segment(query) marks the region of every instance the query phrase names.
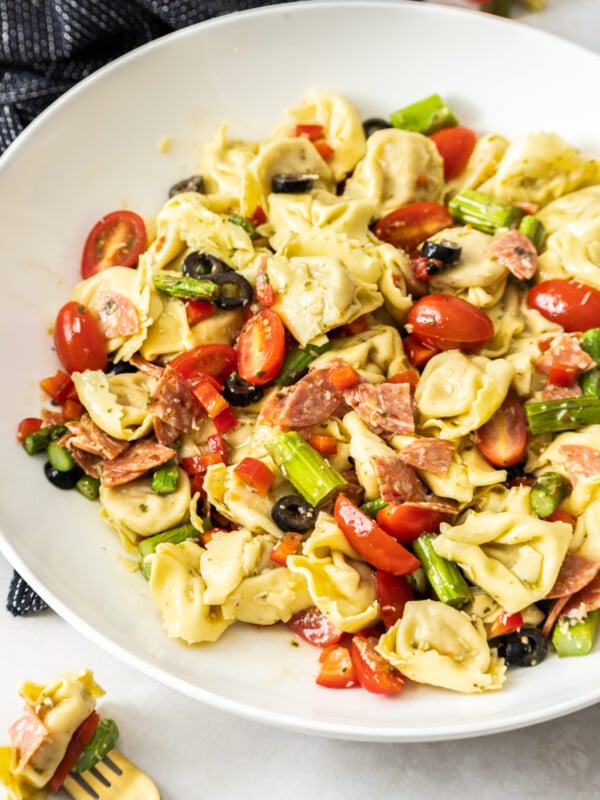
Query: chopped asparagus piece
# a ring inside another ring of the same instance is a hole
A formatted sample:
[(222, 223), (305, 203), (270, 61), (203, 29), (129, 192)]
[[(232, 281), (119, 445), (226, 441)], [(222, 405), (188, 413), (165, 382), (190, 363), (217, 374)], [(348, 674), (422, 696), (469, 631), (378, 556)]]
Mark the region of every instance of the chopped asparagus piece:
[(591, 356), (597, 364), (600, 364), (600, 328), (596, 327), (597, 328), (591, 328), (587, 330), (581, 335), (580, 342), (581, 348)]
[(554, 627), (552, 635), (552, 643), (557, 653), (561, 657), (588, 655), (592, 650), (600, 619), (600, 608), (588, 613), (584, 619), (574, 622), (567, 617), (558, 620)]
[(158, 545), (164, 543), (179, 544), (187, 539), (199, 537), (197, 529), (190, 523), (186, 523), (163, 532), (156, 534), (141, 541), (138, 545), (138, 550), (140, 558), (140, 569), (143, 575), (148, 579), (150, 578), (151, 568), (150, 564), (146, 562), (146, 556), (154, 553)]
[(172, 493), (177, 489), (179, 477), (179, 470), (175, 459), (172, 458), (164, 464), (159, 467), (153, 472), (151, 484), (151, 489), (154, 493), (163, 495)]
[(546, 231), (544, 226), (540, 219), (532, 215), (525, 215), (520, 222), (518, 230), (523, 234), (529, 238), (538, 253), (540, 253), (545, 244), (546, 238)]
[(430, 134), (442, 128), (453, 126), (458, 124), (456, 117), (439, 94), (433, 94), (414, 103), (404, 107), (390, 114), (390, 121), (395, 128), (425, 134)]
[(68, 472), (75, 467), (75, 462), (73, 457), (67, 448), (60, 446), (56, 441), (52, 441), (48, 444), (47, 451), (48, 460), (53, 467), (60, 472)]
[(76, 484), (76, 489), (85, 497), (89, 500), (96, 500), (99, 496), (100, 481), (92, 476), (84, 475), (79, 478)]
[(153, 279), (154, 285), (156, 289), (177, 298), (184, 299), (201, 299), (214, 300), (220, 295), (220, 286), (214, 282), (209, 280), (202, 280), (186, 276), (169, 275), (164, 273), (157, 273)]
[(46, 451), (50, 442), (57, 440), (67, 432), (67, 428), (62, 424), (57, 424), (43, 427), (27, 435), (23, 442), (23, 446), (27, 453), (31, 455)]
[(590, 371), (582, 374), (578, 381), (583, 393), (583, 395), (593, 397), (600, 398), (600, 368), (595, 368)]
[(519, 225), (523, 217), (523, 211), (515, 206), (510, 206), (485, 193), (465, 188), (448, 203), (448, 208), (455, 221), (464, 224), (470, 224), (473, 228), (488, 234), (493, 234), (500, 228), (514, 228)]
[(600, 399), (594, 396), (583, 396), (537, 402), (529, 402), (524, 405), (530, 432), (535, 435), (560, 431), (572, 430), (588, 425), (600, 423)]
[(388, 502), (379, 497), (373, 500), (369, 501), (365, 503), (361, 506), (361, 510), (369, 516), (375, 518), (378, 512), (387, 506)]
[(546, 472), (537, 478), (532, 488), (529, 496), (531, 508), (539, 517), (544, 519), (556, 511), (568, 494), (570, 490), (570, 485), (566, 478), (556, 472)]
[(315, 507), (328, 498), (338, 489), (346, 485), (346, 481), (329, 463), (326, 459), (309, 445), (307, 441), (294, 431), (284, 432), (265, 442), (265, 447), (283, 474), (292, 484), (302, 497)]
[(84, 772), (92, 768), (108, 754), (115, 746), (119, 735), (119, 731), (116, 723), (110, 719), (101, 719), (98, 724), (91, 738), (79, 757), (72, 770), (73, 772), (80, 773)]
[(256, 226), (248, 220), (241, 216), (236, 214), (229, 217), (229, 222), (237, 225), (243, 229), (250, 237), (253, 240), (257, 239), (259, 235)]
[(412, 545), (413, 551), (420, 561), (426, 577), (434, 592), (440, 601), (457, 608), (461, 607), (470, 599), (471, 595), (469, 588), (458, 566), (452, 562), (438, 555), (434, 550), (433, 542), (438, 534), (426, 533), (416, 539)]
[(310, 344), (303, 348), (297, 348), (289, 352), (285, 359), (280, 372), (276, 380), (277, 385), (282, 386), (288, 386), (294, 383), (304, 375), (312, 361), (321, 354), (327, 351), (331, 346), (331, 342), (327, 341), (320, 345)]

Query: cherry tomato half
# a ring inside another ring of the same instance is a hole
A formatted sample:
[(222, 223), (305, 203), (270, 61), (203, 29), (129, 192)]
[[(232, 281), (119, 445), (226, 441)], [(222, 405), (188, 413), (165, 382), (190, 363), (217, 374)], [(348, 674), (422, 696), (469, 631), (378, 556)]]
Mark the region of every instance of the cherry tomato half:
[(380, 694), (396, 693), (402, 689), (404, 684), (404, 678), (398, 671), (377, 652), (375, 648), (378, 642), (377, 637), (356, 635), (352, 638), (350, 652), (358, 680), (363, 688), (370, 692)]
[(448, 514), (439, 510), (408, 503), (390, 503), (377, 513), (377, 522), (384, 531), (402, 543), (409, 544), (424, 533), (434, 533), (439, 531), (440, 524), (448, 519)]
[(324, 687), (334, 689), (344, 689), (358, 686), (355, 669), (351, 657), (349, 649), (343, 645), (332, 645), (323, 651), (321, 662), (321, 668), (316, 680), (317, 684)]
[(88, 235), (83, 250), (81, 265), (82, 278), (86, 279), (104, 269), (115, 266), (131, 267), (136, 264), (139, 256), (146, 246), (147, 240), (146, 228), (143, 219), (134, 212), (127, 210), (116, 210), (102, 217), (94, 226)]
[(477, 135), (472, 129), (462, 126), (454, 126), (439, 130), (429, 136), (434, 143), (444, 161), (444, 174), (445, 180), (450, 180), (458, 175), (464, 170), (477, 143)]
[(54, 341), (58, 357), (68, 373), (79, 372), (86, 370), (105, 370), (108, 362), (105, 339), (94, 317), (88, 308), (80, 303), (73, 301), (69, 301), (60, 309), (56, 318), (54, 329)]
[(560, 325), (568, 332), (577, 332), (600, 326), (600, 291), (592, 286), (576, 281), (560, 279), (550, 279), (533, 286), (529, 291), (527, 297), (527, 304), (538, 311), (546, 318)]
[(488, 421), (475, 432), (474, 439), (479, 450), (490, 463), (501, 468), (513, 466), (523, 459), (527, 443), (527, 419), (523, 407), (516, 396), (509, 394), (501, 406)]
[(279, 316), (270, 308), (264, 307), (246, 321), (239, 335), (237, 345), (237, 364), (239, 376), (244, 380), (254, 385), (262, 386), (273, 380), (280, 370), (284, 360), (285, 352), (285, 328)]
[(237, 357), (235, 350), (230, 345), (224, 344), (204, 344), (191, 349), (180, 354), (170, 361), (169, 365), (185, 380), (193, 381), (207, 375), (212, 376), (223, 385), (228, 376), (236, 369)]
[(443, 229), (454, 225), (453, 219), (449, 211), (444, 205), (431, 201), (421, 201), (398, 208), (382, 217), (375, 225), (373, 229), (374, 234), (381, 240), (411, 253), (415, 251), (418, 245), (431, 236)]
[(439, 350), (459, 349), (464, 352), (469, 352), (480, 348), (494, 336), (494, 327), (489, 317), (477, 307), (461, 298), (445, 294), (430, 294), (419, 299), (412, 307), (407, 318), (407, 324), (412, 326), (412, 335), (423, 344)]

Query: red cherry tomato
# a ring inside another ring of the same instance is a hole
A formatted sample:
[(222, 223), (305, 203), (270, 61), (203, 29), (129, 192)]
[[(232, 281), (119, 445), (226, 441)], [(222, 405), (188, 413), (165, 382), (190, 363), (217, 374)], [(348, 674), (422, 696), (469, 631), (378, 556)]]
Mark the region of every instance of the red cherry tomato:
[(464, 170), (477, 143), (477, 134), (471, 129), (460, 125), (439, 130), (429, 137), (435, 144), (444, 161), (444, 174), (445, 180), (450, 180), (458, 175)]
[(550, 279), (533, 286), (529, 291), (527, 297), (527, 304), (538, 311), (546, 318), (560, 325), (568, 332), (577, 332), (600, 326), (600, 291), (592, 286), (577, 281), (558, 279)]
[(104, 269), (115, 266), (131, 267), (136, 264), (139, 256), (146, 246), (147, 236), (144, 221), (140, 216), (130, 210), (118, 210), (109, 213), (100, 219), (94, 226), (87, 237), (82, 256), (81, 269), (82, 277), (86, 279)]
[(527, 419), (523, 407), (516, 396), (509, 394), (501, 406), (485, 424), (478, 429), (474, 435), (475, 442), (479, 450), (490, 463), (501, 468), (513, 466), (523, 459), (527, 443)]
[(22, 443), (28, 435), (37, 431), (42, 427), (43, 423), (40, 418), (26, 417), (21, 420), (17, 428), (17, 440)]
[(237, 361), (238, 373), (243, 380), (255, 385), (264, 385), (273, 380), (280, 370), (284, 360), (285, 352), (285, 328), (279, 316), (270, 308), (264, 307), (246, 321), (240, 333), (237, 344)]
[(431, 201), (421, 201), (401, 207), (387, 214), (378, 221), (373, 229), (374, 234), (383, 241), (405, 250), (409, 253), (415, 251), (418, 245), (434, 234), (454, 224), (451, 214), (444, 205)]
[(62, 760), (48, 783), (48, 788), (53, 792), (58, 792), (68, 774), (72, 769), (90, 740), (98, 725), (100, 718), (96, 711), (92, 711), (88, 717), (83, 721), (75, 731), (70, 741), (65, 754)]
[(375, 574), (375, 582), (376, 594), (380, 607), (381, 617), (386, 628), (389, 629), (396, 621), (402, 617), (404, 611), (404, 607), (407, 602), (413, 599), (413, 592), (407, 580), (404, 576), (396, 576), (381, 570), (377, 570)]
[(494, 327), (489, 317), (477, 307), (461, 298), (445, 294), (430, 294), (419, 299), (412, 307), (407, 318), (407, 324), (412, 326), (412, 335), (424, 345), (440, 350), (459, 349), (464, 352), (469, 352), (480, 348), (494, 336)]
[(377, 522), (385, 532), (404, 544), (409, 544), (421, 535), (428, 532), (433, 533), (438, 532), (440, 524), (448, 519), (448, 514), (438, 510), (413, 504), (408, 503), (390, 503), (377, 513)]
[(228, 376), (236, 369), (237, 357), (235, 350), (227, 344), (204, 344), (191, 349), (180, 354), (170, 361), (169, 365), (183, 378), (192, 382), (206, 375), (211, 376), (223, 384)]
[(287, 623), (288, 627), (296, 634), (309, 643), (318, 647), (326, 647), (333, 644), (337, 644), (343, 636), (343, 631), (336, 628), (331, 624), (326, 616), (316, 606), (311, 606), (293, 615)]
[(396, 575), (408, 575), (420, 567), (420, 561), (397, 541), (386, 533), (379, 525), (343, 494), (339, 494), (336, 499), (334, 507), (334, 515), (337, 524), (352, 546), (366, 561), (375, 567)]
[(374, 649), (378, 642), (377, 637), (356, 635), (352, 638), (350, 651), (358, 680), (362, 687), (372, 693), (382, 694), (397, 693), (404, 687), (404, 677)]
[(79, 372), (86, 370), (105, 370), (108, 362), (105, 339), (94, 317), (87, 307), (74, 301), (70, 301), (60, 309), (56, 318), (54, 329), (54, 341), (58, 357), (68, 373)]

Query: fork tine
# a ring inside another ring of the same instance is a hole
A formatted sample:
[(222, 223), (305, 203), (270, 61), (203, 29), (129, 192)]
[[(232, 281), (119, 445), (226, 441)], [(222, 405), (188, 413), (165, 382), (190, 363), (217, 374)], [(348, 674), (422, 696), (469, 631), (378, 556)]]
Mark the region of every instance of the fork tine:
[(136, 766), (118, 751), (114, 749), (91, 770), (85, 772), (78, 776), (69, 775), (62, 786), (74, 800), (160, 800), (160, 794), (154, 782)]

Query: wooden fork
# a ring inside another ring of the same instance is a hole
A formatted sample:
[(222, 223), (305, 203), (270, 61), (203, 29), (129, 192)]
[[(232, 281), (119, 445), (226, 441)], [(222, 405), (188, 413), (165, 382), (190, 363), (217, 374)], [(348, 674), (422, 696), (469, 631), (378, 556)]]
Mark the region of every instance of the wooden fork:
[(63, 787), (73, 800), (160, 800), (160, 795), (158, 789), (152, 780), (117, 750), (113, 749), (99, 762), (91, 769), (78, 775), (72, 773), (66, 778)]

